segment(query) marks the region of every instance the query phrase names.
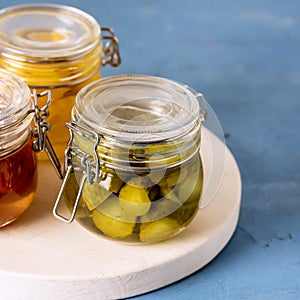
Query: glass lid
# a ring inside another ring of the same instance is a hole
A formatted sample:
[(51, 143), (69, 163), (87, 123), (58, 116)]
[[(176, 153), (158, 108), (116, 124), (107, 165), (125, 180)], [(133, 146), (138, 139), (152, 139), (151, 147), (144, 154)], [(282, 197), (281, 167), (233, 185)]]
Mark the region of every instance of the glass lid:
[(79, 123), (83, 123), (96, 131), (121, 140), (150, 141), (150, 142), (179, 137), (185, 134), (201, 123), (199, 116), (200, 112), (200, 106), (197, 98), (190, 89), (183, 85), (167, 79), (156, 77), (141, 75), (122, 75), (102, 79), (90, 84), (84, 88), (78, 93), (75, 106), (73, 110), (73, 119)]
[(32, 108), (31, 94), (29, 88), (21, 79), (14, 75), (4, 70), (0, 69), (0, 130), (24, 118), (28, 114), (28, 110)]
[(2, 55), (13, 55), (15, 59), (30, 60), (36, 61), (43, 60), (58, 60), (69, 59), (87, 54), (94, 49), (99, 44), (101, 31), (100, 27), (96, 20), (88, 14), (78, 9), (67, 6), (55, 4), (29, 4), (13, 6), (0, 10), (0, 46)]

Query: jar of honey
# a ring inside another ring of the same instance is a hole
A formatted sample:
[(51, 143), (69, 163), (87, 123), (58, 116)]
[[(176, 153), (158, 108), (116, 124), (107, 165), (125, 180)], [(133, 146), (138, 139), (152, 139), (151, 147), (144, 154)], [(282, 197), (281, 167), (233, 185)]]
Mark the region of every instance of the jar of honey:
[(41, 90), (51, 89), (52, 97), (49, 119), (52, 129), (49, 135), (58, 156), (63, 157), (69, 135), (64, 123), (70, 119), (71, 108), (74, 104), (76, 94), (85, 85), (101, 77), (100, 72), (100, 67), (108, 64), (115, 67), (120, 64), (118, 41), (111, 28), (101, 27), (92, 16), (76, 8), (57, 4), (39, 3), (41, 4), (27, 4), (8, 7), (0, 11), (0, 66), (21, 78), (28, 84), (31, 89), (36, 89), (38, 94)]
[[(21, 79), (5, 70), (0, 69), (0, 227), (7, 225), (17, 219), (30, 205), (34, 197), (37, 184), (37, 166), (35, 153), (43, 151), (47, 149), (50, 158), (58, 164), (58, 172), (59, 170), (59, 163), (52, 151), (51, 145), (46, 135), (49, 130), (49, 125), (46, 121), (48, 113), (48, 107), (50, 103), (50, 95), (48, 91), (41, 94), (34, 93), (31, 95), (29, 87)], [(46, 104), (40, 110), (37, 100), (47, 97)]]
[[(192, 221), (199, 208), (203, 181), (203, 170), (201, 158), (199, 153), (201, 132), (201, 124), (206, 115), (202, 94), (195, 92), (185, 85), (163, 78), (140, 75), (124, 75), (104, 78), (86, 86), (78, 93), (72, 113), (72, 121), (66, 124), (71, 134), (65, 158), (65, 177), (53, 211), (56, 217), (66, 222), (72, 222), (75, 217), (81, 225), (101, 236), (126, 242), (147, 243), (162, 241), (179, 233)], [(70, 209), (70, 217), (61, 212), (59, 204), (62, 198)]]

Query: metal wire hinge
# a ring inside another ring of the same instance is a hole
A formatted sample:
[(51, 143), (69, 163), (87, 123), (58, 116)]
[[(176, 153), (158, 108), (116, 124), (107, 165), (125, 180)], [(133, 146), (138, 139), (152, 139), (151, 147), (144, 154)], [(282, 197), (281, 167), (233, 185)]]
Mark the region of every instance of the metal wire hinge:
[(102, 40), (105, 41), (105, 42), (104, 46), (102, 50), (104, 55), (101, 60), (101, 63), (104, 67), (107, 63), (114, 67), (120, 66), (121, 62), (121, 58), (120, 54), (119, 47), (118, 39), (115, 37), (113, 29), (112, 29), (108, 27), (102, 27), (101, 30), (106, 32), (109, 34), (107, 35), (102, 36)]
[[(63, 177), (61, 167), (59, 160), (57, 156), (47, 135), (50, 130), (50, 124), (46, 120), (49, 115), (49, 111), (48, 109), (51, 103), (51, 94), (50, 90), (46, 90), (41, 93), (37, 94), (35, 88), (32, 95), (34, 103), (34, 122), (35, 126), (31, 133), (35, 139), (32, 145), (33, 151), (38, 152), (36, 153), (45, 151), (47, 154), (51, 162), (54, 167), (56, 172), (60, 179), (64, 178)], [(41, 108), (39, 108), (38, 103), (38, 99), (47, 96), (47, 100), (45, 105)]]
[(202, 93), (196, 93), (195, 95), (199, 100), (201, 112), (200, 110), (200, 117), (201, 121), (202, 121), (206, 120), (207, 114), (207, 112), (205, 104), (204, 100), (205, 101)]
[(206, 120), (207, 116), (207, 111), (205, 103), (205, 101), (204, 97), (202, 93), (196, 91), (188, 86), (189, 85), (184, 84), (184, 87), (191, 91), (198, 100), (200, 105), (200, 111), (199, 115), (200, 119), (201, 122)]
[[(98, 180), (104, 180), (106, 176), (103, 172), (100, 171), (100, 161), (99, 156), (97, 152), (97, 147), (99, 143), (99, 135), (95, 132), (73, 121), (73, 122), (65, 124), (69, 129), (70, 133), (70, 137), (67, 148), (65, 152), (65, 167), (66, 173), (61, 187), (59, 192), (53, 209), (53, 213), (55, 217), (67, 223), (71, 223), (74, 219), (77, 211), (84, 186), (87, 182), (88, 184), (92, 184)], [(79, 171), (83, 174), (80, 180), (79, 184), (79, 188), (75, 199), (73, 208), (69, 219), (62, 215), (58, 211), (58, 207), (62, 198), (65, 189), (67, 184), (70, 177), (75, 171)], [(87, 153), (81, 149), (73, 143), (74, 139), (74, 133), (76, 133), (81, 141), (84, 142), (92, 143), (93, 147), (91, 152)], [(73, 158), (80, 162), (79, 166), (74, 165)]]

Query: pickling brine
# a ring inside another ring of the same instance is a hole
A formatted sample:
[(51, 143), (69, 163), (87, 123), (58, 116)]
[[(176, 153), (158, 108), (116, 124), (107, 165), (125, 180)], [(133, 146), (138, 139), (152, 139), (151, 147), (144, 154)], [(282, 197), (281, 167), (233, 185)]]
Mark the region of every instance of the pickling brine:
[[(130, 242), (145, 242), (152, 243), (172, 237), (185, 228), (193, 219), (199, 208), (203, 181), (203, 170), (200, 156), (197, 152), (193, 157), (179, 166), (166, 168), (162, 173), (161, 169), (154, 171), (146, 168), (137, 174), (123, 171), (106, 170), (106, 178), (97, 181), (90, 185), (85, 183), (77, 211), (77, 221), (91, 231), (112, 238)], [(81, 174), (75, 172), (67, 183), (63, 196), (68, 206), (72, 211), (78, 190)]]

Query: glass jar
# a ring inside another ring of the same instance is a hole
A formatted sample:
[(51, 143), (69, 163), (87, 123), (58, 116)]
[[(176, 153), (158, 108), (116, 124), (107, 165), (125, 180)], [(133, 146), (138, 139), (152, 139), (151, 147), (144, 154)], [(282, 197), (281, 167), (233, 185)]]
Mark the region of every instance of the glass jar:
[[(197, 213), (200, 201), (203, 179), (203, 169), (199, 152), (201, 132), (201, 122), (206, 118), (202, 95), (179, 83), (163, 78), (140, 75), (124, 75), (105, 78), (88, 85), (78, 93), (72, 113), (72, 121), (67, 124), (71, 134), (65, 158), (66, 174), (53, 211), (56, 217), (66, 222), (72, 222), (75, 216), (79, 223), (89, 230), (102, 236), (127, 242), (143, 242), (148, 243), (157, 242), (172, 237), (187, 227)], [(60, 212), (59, 203), (62, 198), (71, 210), (71, 216), (67, 218)]]
[(24, 80), (31, 89), (36, 89), (38, 93), (45, 89), (51, 89), (52, 97), (49, 119), (52, 129), (49, 135), (58, 156), (63, 157), (67, 141), (69, 136), (68, 131), (64, 124), (69, 120), (77, 92), (85, 85), (97, 79), (101, 78), (100, 67), (105, 65), (118, 66), (120, 61), (118, 42), (111, 28), (101, 28), (95, 19), (88, 14), (78, 9), (62, 5), (44, 3), (46, 4), (27, 4), (8, 7), (0, 11), (0, 67), (12, 72)]
[[(46, 136), (49, 128), (48, 124), (45, 120), (48, 113), (48, 106), (50, 102), (50, 97), (48, 91), (40, 95), (33, 93), (34, 102), (33, 103), (29, 87), (18, 77), (4, 70), (0, 69), (0, 228), (16, 220), (30, 205), (34, 197), (37, 184), (37, 168), (35, 152), (40, 152), (51, 146)], [(37, 99), (45, 96), (47, 99), (47, 105), (40, 110), (37, 105)], [(35, 126), (31, 126), (34, 122)]]

